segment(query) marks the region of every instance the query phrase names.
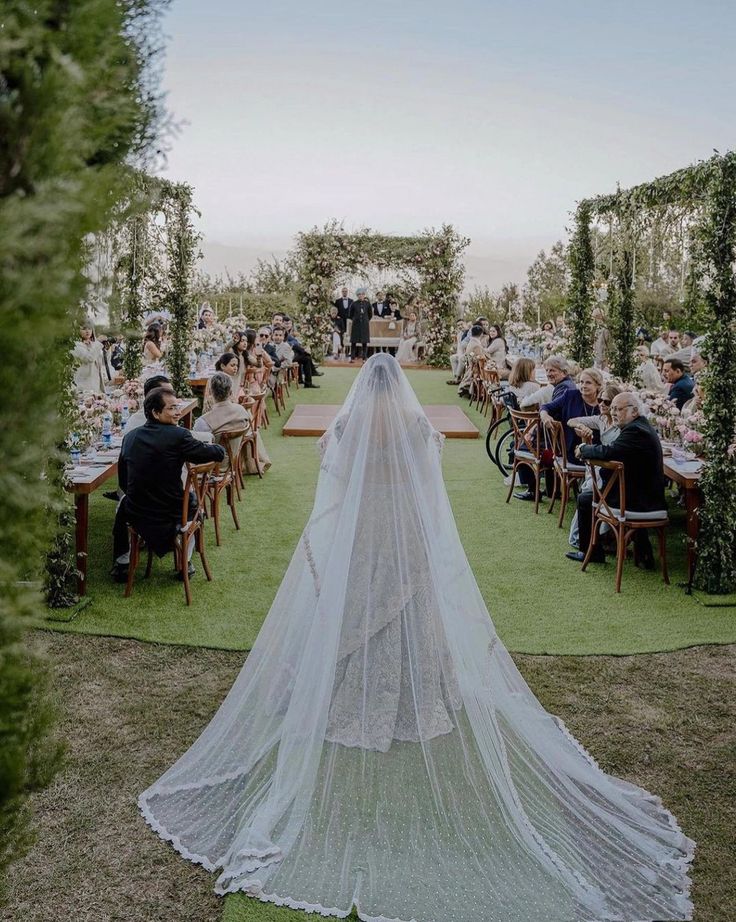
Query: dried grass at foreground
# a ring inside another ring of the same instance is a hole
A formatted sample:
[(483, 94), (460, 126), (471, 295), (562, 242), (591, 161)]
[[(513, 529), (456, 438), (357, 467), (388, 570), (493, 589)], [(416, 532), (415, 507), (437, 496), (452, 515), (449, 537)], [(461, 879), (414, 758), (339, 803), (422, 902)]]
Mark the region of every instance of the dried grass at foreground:
[[(223, 904), (212, 892), (213, 877), (182, 859), (148, 830), (134, 808), (139, 791), (157, 777), (199, 733), (234, 680), (243, 660), (240, 653), (149, 645), (126, 640), (42, 633), (38, 640), (53, 660), (62, 709), (61, 732), (70, 745), (66, 767), (51, 789), (36, 798), (38, 840), (31, 854), (11, 871), (9, 905), (0, 910), (0, 919), (27, 922), (209, 922), (221, 919)], [(736, 832), (736, 646), (703, 648), (637, 657), (515, 657), (544, 706), (561, 715), (604, 768), (654, 790), (677, 815), (686, 832), (698, 841), (693, 893), (699, 922), (726, 922), (736, 916), (736, 884), (732, 875)], [(269, 907), (245, 899), (228, 915), (254, 921), (267, 918)], [(294, 919), (311, 918), (293, 912)]]

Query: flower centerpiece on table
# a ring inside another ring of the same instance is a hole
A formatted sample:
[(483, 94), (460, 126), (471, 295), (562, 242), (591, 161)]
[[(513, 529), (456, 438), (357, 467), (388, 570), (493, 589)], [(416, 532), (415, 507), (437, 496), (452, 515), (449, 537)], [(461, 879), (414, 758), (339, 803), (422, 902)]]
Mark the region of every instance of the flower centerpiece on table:
[(224, 324), (217, 322), (208, 327), (195, 330), (192, 337), (192, 346), (198, 354), (206, 353), (209, 354), (218, 351), (222, 351), (229, 341), (229, 334), (228, 330)]
[(238, 312), (237, 314), (233, 314), (225, 318), (222, 324), (227, 332), (227, 342), (231, 342), (234, 333), (245, 331), (248, 327), (248, 321), (244, 314)]
[(664, 440), (673, 441), (677, 440), (680, 434), (678, 426), (682, 423), (680, 411), (674, 402), (670, 400), (664, 395), (645, 390), (639, 395), (646, 408), (646, 415), (650, 422)]
[(704, 433), (705, 425), (705, 418), (702, 410), (696, 410), (688, 415), (687, 417), (683, 417), (677, 426), (684, 448), (689, 449), (699, 456), (703, 454), (705, 447)]
[(67, 438), (67, 446), (74, 444), (82, 450), (89, 448), (101, 437), (103, 425), (103, 419), (106, 413), (112, 413), (111, 404), (107, 397), (91, 394), (84, 394), (76, 406), (76, 410), (71, 421), (71, 430)]

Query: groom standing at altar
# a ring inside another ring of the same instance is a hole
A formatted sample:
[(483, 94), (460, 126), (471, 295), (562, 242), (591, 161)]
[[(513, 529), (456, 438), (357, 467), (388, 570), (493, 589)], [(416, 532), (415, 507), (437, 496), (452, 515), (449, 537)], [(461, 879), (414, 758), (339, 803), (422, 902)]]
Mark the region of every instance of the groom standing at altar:
[(338, 316), (343, 320), (345, 328), (347, 327), (347, 321), (350, 315), (350, 309), (354, 303), (353, 299), (348, 296), (349, 292), (347, 287), (343, 286), (341, 292), (341, 296), (333, 302), (338, 311)]
[(364, 362), (368, 358), (367, 353), (370, 337), (370, 319), (373, 313), (372, 306), (367, 297), (366, 288), (359, 288), (356, 292), (357, 298), (350, 306), (349, 317), (352, 322), (350, 334), (351, 347), (350, 362), (354, 361), (356, 354), (356, 348), (359, 343), (362, 349), (362, 358)]

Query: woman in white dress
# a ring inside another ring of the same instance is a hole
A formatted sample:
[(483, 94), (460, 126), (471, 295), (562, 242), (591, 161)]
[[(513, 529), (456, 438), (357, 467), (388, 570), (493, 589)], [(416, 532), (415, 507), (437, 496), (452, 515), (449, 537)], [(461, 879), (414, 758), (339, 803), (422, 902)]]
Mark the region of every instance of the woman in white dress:
[(105, 380), (103, 346), (96, 340), (94, 332), (91, 326), (82, 326), (80, 330), (80, 339), (74, 346), (71, 353), (78, 365), (74, 375), (74, 385), (81, 393), (105, 394)]
[(401, 363), (416, 363), (418, 360), (418, 344), (421, 340), (423, 332), (421, 323), (418, 319), (416, 311), (409, 311), (407, 320), (405, 321), (400, 342), (397, 350), (396, 359)]
[(183, 855), (217, 873), (216, 892), (242, 891), (263, 901), (344, 919), (354, 909), (364, 922), (590, 922), (594, 920), (689, 920), (687, 865), (694, 847), (656, 796), (603, 772), (558, 719), (545, 711), (525, 683), (495, 631), (463, 551), (443, 483), (440, 456), (443, 437), (432, 429), (396, 359), (383, 353), (367, 360), (338, 416), (321, 441), (322, 461), (314, 508), (254, 648), (221, 708), (189, 751), (139, 798), (147, 822)]

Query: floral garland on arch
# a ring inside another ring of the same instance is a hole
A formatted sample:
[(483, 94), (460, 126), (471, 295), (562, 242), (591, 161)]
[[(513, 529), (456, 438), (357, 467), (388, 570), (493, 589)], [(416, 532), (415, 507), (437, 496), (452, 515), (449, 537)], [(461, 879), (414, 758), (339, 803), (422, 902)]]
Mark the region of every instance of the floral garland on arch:
[(318, 356), (332, 328), (329, 313), (334, 291), (340, 275), (362, 273), (370, 265), (380, 270), (395, 269), (404, 281), (415, 273), (418, 278), (417, 295), (423, 306), (422, 315), (426, 325), (425, 339), (427, 364), (439, 366), (448, 364), (459, 300), (464, 280), (464, 267), (459, 257), (470, 241), (457, 233), (451, 225), (444, 225), (439, 232), (430, 229), (415, 237), (393, 236), (376, 233), (366, 228), (354, 233), (347, 233), (339, 222), (332, 221), (321, 230), (317, 228), (298, 235), (295, 253), (298, 300), (301, 305), (300, 332), (306, 344)]

